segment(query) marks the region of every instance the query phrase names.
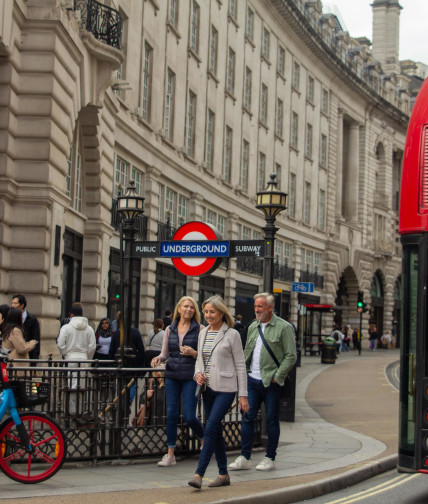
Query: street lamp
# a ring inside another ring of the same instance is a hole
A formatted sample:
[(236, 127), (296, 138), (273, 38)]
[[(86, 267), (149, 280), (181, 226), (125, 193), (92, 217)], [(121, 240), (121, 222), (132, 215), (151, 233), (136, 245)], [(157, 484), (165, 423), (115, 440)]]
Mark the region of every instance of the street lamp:
[(122, 283), (121, 308), (121, 317), (123, 321), (123, 329), (124, 337), (121, 333), (120, 350), (122, 361), (128, 358), (134, 357), (131, 344), (132, 297), (132, 278), (133, 268), (132, 245), (134, 243), (136, 234), (135, 219), (144, 212), (143, 206), (144, 198), (138, 195), (135, 189), (135, 181), (131, 179), (125, 193), (117, 198), (117, 212), (123, 217), (121, 221), (121, 251), (123, 254), (120, 266), (120, 271)]
[(264, 213), (266, 226), (262, 228), (264, 232), (265, 246), (264, 269), (264, 292), (273, 293), (274, 259), (274, 243), (275, 235), (279, 228), (275, 227), (275, 220), (277, 215), (282, 211), (286, 209), (286, 200), (287, 194), (282, 192), (278, 189), (278, 185), (275, 174), (271, 174), (270, 179), (264, 191), (257, 192), (257, 201), (256, 208), (261, 209)]

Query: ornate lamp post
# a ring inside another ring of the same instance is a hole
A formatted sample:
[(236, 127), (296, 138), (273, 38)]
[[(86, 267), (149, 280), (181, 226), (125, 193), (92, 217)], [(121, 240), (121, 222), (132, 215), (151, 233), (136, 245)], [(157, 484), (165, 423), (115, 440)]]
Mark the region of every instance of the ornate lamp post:
[(136, 217), (144, 212), (143, 208), (144, 198), (138, 195), (135, 189), (135, 181), (131, 179), (125, 193), (117, 198), (117, 211), (123, 218), (121, 224), (121, 256), (123, 251), (120, 270), (121, 270), (122, 287), (121, 304), (121, 318), (123, 321), (123, 337), (121, 328), (121, 343), (120, 348), (122, 360), (134, 357), (131, 344), (132, 299), (132, 276), (133, 268), (132, 245), (135, 240), (136, 231), (135, 222)]
[(278, 189), (278, 185), (275, 174), (271, 174), (265, 190), (257, 193), (257, 201), (256, 208), (261, 209), (264, 213), (266, 226), (262, 228), (264, 232), (265, 246), (264, 271), (264, 292), (273, 293), (274, 261), (274, 243), (275, 235), (279, 228), (275, 227), (276, 216), (282, 211), (286, 209), (286, 200), (287, 194), (282, 192)]

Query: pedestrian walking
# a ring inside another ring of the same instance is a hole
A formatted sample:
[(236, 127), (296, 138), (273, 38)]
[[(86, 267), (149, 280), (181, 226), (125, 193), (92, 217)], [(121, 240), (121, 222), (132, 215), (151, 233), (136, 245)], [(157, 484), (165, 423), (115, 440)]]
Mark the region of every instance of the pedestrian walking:
[(202, 389), (203, 402), (206, 418), (204, 441), (196, 471), (188, 483), (192, 487), (200, 489), (202, 485), (202, 479), (213, 454), (215, 454), (219, 472), (219, 476), (207, 486), (217, 487), (230, 485), (230, 478), (228, 474), (225, 442), (222, 433), (222, 423), (235, 398), (237, 391), (239, 407), (243, 414), (247, 414), (249, 407), (247, 397), (247, 378), (243, 351), (239, 332), (234, 328), (234, 321), (222, 298), (216, 295), (209, 298), (202, 304), (204, 317), (209, 325), (200, 332), (199, 338), (197, 359), (195, 371), (195, 380)]
[(273, 313), (275, 300), (272, 294), (266, 293), (261, 293), (254, 296), (254, 306), (256, 321), (249, 327), (247, 343), (244, 352), (248, 375), (248, 394), (249, 410), (247, 414), (242, 416), (241, 431), (241, 454), (233, 463), (229, 464), (229, 469), (234, 470), (248, 469), (252, 466), (251, 455), (254, 432), (254, 422), (262, 402), (265, 402), (268, 440), (267, 449), (263, 461), (256, 466), (256, 470), (270, 470), (275, 468), (275, 460), (280, 432), (279, 417), (281, 390), (287, 375), (293, 367), (296, 361), (296, 349), (294, 329), (290, 324)]
[(191, 296), (182, 296), (175, 308), (172, 323), (166, 328), (160, 355), (152, 359), (151, 366), (155, 368), (162, 362), (166, 362), (165, 374), (167, 451), (158, 465), (162, 467), (176, 465), (175, 451), (177, 436), (177, 426), (179, 417), (180, 401), (182, 405), (182, 413), (184, 419), (198, 439), (202, 440), (204, 433), (202, 425), (196, 416), (196, 408), (198, 400), (195, 396), (196, 386), (194, 379), (195, 365), (197, 354), (199, 332), (204, 327), (200, 325), (200, 313), (196, 302)]
[[(35, 316), (29, 313), (26, 308), (27, 306), (27, 301), (24, 295), (20, 294), (16, 294), (12, 296), (11, 308), (19, 308), (22, 313), (22, 318), (24, 333), (25, 340), (28, 342), (32, 340), (36, 340), (39, 343), (33, 347), (28, 353), (28, 359), (39, 359), (41, 346), (40, 341), (40, 328), (38, 320)], [(35, 363), (31, 364), (35, 366)]]
[(376, 326), (373, 326), (373, 330), (369, 333), (369, 346), (372, 351), (376, 351), (377, 345), (377, 341), (379, 337), (378, 331)]
[[(34, 339), (27, 342), (24, 337), (24, 330), (22, 322), (22, 310), (19, 308), (10, 308), (6, 315), (5, 324), (1, 332), (2, 342), (2, 346), (7, 349), (11, 350), (9, 357), (11, 359), (29, 359), (29, 352), (32, 351), (39, 342)], [(25, 366), (28, 364), (22, 363), (14, 362), (14, 366)]]

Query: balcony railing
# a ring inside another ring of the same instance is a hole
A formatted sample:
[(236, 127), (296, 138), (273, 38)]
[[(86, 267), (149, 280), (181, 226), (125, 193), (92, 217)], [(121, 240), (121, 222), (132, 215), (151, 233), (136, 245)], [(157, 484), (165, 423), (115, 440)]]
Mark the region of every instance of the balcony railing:
[(164, 222), (158, 221), (157, 237), (158, 241), (171, 241), (177, 229), (171, 225), (169, 219), (168, 220), (165, 224)]
[(294, 280), (295, 270), (294, 268), (290, 268), (287, 264), (283, 265), (276, 261), (274, 264), (274, 279), (275, 279), (286, 282), (293, 282)]
[(237, 257), (237, 269), (244, 272), (261, 276), (263, 273), (263, 261), (255, 257)]
[(74, 0), (74, 10), (80, 10), (81, 14), (81, 19), (80, 28), (84, 29), (93, 34), (96, 39), (104, 42), (108, 45), (118, 49), (122, 48), (121, 47), (122, 20), (118, 11), (108, 6), (102, 4), (94, 0)]
[[(136, 240), (146, 241), (147, 237), (148, 217), (144, 215), (138, 215), (134, 221), (134, 225), (137, 229), (137, 233)], [(111, 217), (111, 224), (117, 232), (120, 228), (120, 223), (122, 218), (120, 214), (117, 210), (117, 200), (112, 200)]]
[(310, 282), (314, 283), (314, 287), (317, 288), (322, 289), (323, 287), (324, 280), (323, 276), (315, 272), (315, 273), (311, 272), (307, 270), (305, 271), (301, 270), (300, 272), (300, 276), (299, 281), (302, 282)]

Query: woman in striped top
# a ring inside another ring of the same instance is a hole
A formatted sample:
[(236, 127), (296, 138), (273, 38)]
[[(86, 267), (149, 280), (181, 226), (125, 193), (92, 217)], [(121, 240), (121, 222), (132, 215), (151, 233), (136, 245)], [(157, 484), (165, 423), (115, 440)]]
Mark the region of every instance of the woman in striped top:
[(222, 422), (233, 402), (237, 391), (240, 410), (244, 413), (248, 412), (247, 389), (247, 377), (243, 351), (239, 332), (233, 329), (234, 321), (223, 300), (220, 296), (213, 296), (206, 300), (202, 305), (204, 317), (208, 325), (199, 333), (198, 350), (195, 371), (195, 380), (203, 389), (203, 403), (206, 416), (206, 422), (203, 445), (196, 472), (187, 484), (200, 490), (202, 483), (202, 478), (213, 454), (215, 454), (219, 471), (219, 477), (207, 486), (214, 487), (230, 485), (230, 480), (227, 469), (227, 462), (225, 442), (222, 433)]

